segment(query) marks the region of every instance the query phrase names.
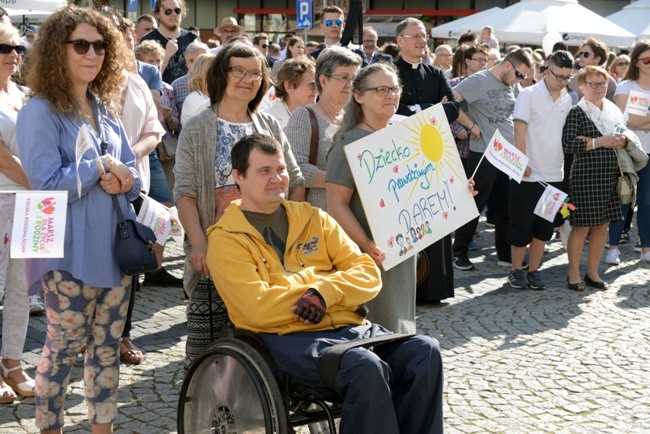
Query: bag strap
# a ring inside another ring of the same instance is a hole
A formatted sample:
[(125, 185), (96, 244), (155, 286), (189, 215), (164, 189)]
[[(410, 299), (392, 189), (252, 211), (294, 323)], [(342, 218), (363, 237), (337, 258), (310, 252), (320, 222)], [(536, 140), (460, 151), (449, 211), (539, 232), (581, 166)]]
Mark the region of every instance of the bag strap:
[[(98, 110), (99, 124), (98, 126), (100, 131), (101, 142), (100, 147), (102, 156), (106, 154), (108, 147), (105, 137), (103, 117), (101, 110)], [(113, 203), (114, 208), (118, 216), (118, 225), (122, 226), (125, 222), (125, 219), (116, 196), (117, 195), (110, 195)]]
[(319, 362), (319, 372), (322, 382), (330, 389), (335, 390), (335, 382), (340, 366), (340, 362), (345, 353), (350, 349), (360, 347), (366, 348), (403, 340), (408, 339), (416, 334), (393, 333), (374, 337), (357, 339), (352, 341), (335, 345), (326, 350)]
[(618, 169), (619, 167), (620, 176), (623, 177), (625, 176), (623, 170), (622, 171), (622, 166), (621, 164), (619, 155), (618, 150), (615, 149), (615, 154), (617, 159)]
[(309, 114), (310, 121), (311, 127), (311, 139), (310, 144), (309, 163), (315, 166), (317, 162), (318, 145), (319, 137), (319, 129), (318, 122), (316, 116), (314, 112), (311, 108), (307, 107), (306, 108)]

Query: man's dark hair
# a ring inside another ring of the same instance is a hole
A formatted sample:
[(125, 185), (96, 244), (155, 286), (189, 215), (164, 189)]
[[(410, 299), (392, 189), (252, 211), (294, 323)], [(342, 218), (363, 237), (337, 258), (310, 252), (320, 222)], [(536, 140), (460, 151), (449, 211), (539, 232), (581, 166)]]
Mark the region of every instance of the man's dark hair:
[(559, 68), (574, 68), (574, 59), (570, 52), (563, 50), (558, 50), (553, 52), (553, 53), (549, 59), (549, 66), (553, 65)]
[(283, 153), (283, 149), (279, 142), (272, 137), (265, 134), (255, 133), (243, 137), (234, 144), (231, 153), (231, 159), (232, 169), (237, 171), (245, 177), (249, 164), (249, 159), (251, 152), (255, 149), (266, 155), (277, 155)]
[(475, 43), (478, 36), (476, 33), (470, 31), (461, 35), (458, 40), (458, 44), (459, 46), (465, 43), (475, 44), (473, 43)]
[(508, 61), (512, 63), (516, 67), (522, 64), (531, 69), (533, 63), (531, 58), (528, 52), (525, 49), (521, 48), (520, 49), (514, 50), (508, 53), (505, 58), (503, 62)]
[(568, 51), (568, 45), (565, 43), (561, 41), (559, 41), (554, 44), (552, 48), (552, 52), (554, 52), (558, 50)]

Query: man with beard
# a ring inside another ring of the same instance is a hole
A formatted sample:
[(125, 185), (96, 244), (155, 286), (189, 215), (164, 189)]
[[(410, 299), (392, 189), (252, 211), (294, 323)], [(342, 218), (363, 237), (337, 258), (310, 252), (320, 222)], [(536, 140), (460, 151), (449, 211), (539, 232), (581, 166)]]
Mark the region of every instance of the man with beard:
[(163, 81), (170, 84), (176, 79), (184, 75), (189, 71), (185, 62), (184, 53), (187, 46), (197, 38), (195, 34), (181, 28), (180, 24), (183, 18), (187, 13), (187, 8), (183, 0), (156, 0), (155, 6), (153, 11), (160, 23), (159, 27), (142, 37), (140, 41), (149, 40), (156, 40), (165, 50), (165, 54), (162, 65)]
[[(513, 87), (528, 75), (532, 67), (532, 61), (528, 53), (522, 48), (510, 52), (500, 64), (490, 69), (484, 69), (470, 76), (452, 90), (459, 101), (467, 101), (469, 109), (469, 116), (461, 110), (458, 117), (458, 122), (465, 127), (471, 138), (468, 160), (468, 170), (471, 174), (479, 166), (474, 176), (475, 186), (479, 193), (474, 197), (479, 213), (485, 207), (490, 194), (494, 189), (495, 213), (495, 242), (499, 266), (511, 267), (511, 255), (510, 246), (507, 241), (509, 218), (509, 177), (487, 161), (479, 162), (497, 128), (509, 143), (514, 143), (514, 127), (513, 114), (515, 103)], [(456, 268), (463, 270), (473, 270), (475, 267), (469, 259), (468, 247), (474, 235), (478, 222), (478, 217), (456, 230), (453, 248), (453, 263)]]

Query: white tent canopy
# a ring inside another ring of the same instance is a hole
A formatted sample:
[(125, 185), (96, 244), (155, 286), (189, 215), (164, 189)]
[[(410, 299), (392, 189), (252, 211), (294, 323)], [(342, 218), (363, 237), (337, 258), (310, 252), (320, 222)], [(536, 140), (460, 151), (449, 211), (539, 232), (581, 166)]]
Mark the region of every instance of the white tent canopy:
[(431, 31), (431, 36), (435, 38), (457, 39), (461, 35), (469, 31), (479, 32), (486, 23), (485, 21), (489, 16), (503, 10), (499, 7), (493, 7), (493, 8), (481, 11), (481, 12), (458, 19), (432, 28)]
[(13, 18), (21, 16), (46, 16), (59, 8), (67, 5), (67, 0), (15, 0), (9, 4), (6, 3), (0, 4), (7, 12), (9, 16)]
[(635, 42), (635, 35), (601, 16), (580, 5), (577, 0), (521, 0), (521, 1), (500, 11), (489, 15), (482, 19), (482, 26), (489, 25), (493, 27), (495, 36), (501, 43), (507, 43), (541, 45), (545, 35), (550, 32), (559, 33), (566, 44), (570, 46), (577, 46), (584, 40), (592, 36), (602, 41), (610, 47), (632, 47)]
[(639, 0), (625, 7), (620, 11), (608, 16), (607, 19), (620, 26), (625, 28), (634, 34), (640, 39), (646, 38), (650, 38), (650, 0)]

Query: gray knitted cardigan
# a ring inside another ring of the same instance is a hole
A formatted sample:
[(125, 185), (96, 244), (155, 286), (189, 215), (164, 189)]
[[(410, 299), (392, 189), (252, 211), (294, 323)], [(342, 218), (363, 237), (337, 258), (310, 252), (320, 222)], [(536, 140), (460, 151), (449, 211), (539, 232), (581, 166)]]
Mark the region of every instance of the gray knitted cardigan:
[[(219, 142), (217, 138), (218, 108), (216, 104), (189, 120), (183, 128), (179, 136), (174, 169), (175, 181), (173, 192), (176, 204), (183, 197), (195, 198), (197, 202), (201, 228), (204, 234), (210, 226), (214, 224), (215, 213), (214, 192), (216, 183), (215, 172), (215, 159)], [(286, 163), (290, 178), (290, 190), (300, 186), (304, 185), (304, 179), (296, 162), (287, 139), (281, 129), (279, 122), (269, 114), (259, 113), (250, 113), (257, 133), (265, 133), (273, 137), (282, 144)], [(191, 246), (187, 238), (184, 243), (185, 259), (183, 282), (186, 290), (190, 296), (199, 281), (200, 274), (193, 269), (189, 261), (191, 253)]]

